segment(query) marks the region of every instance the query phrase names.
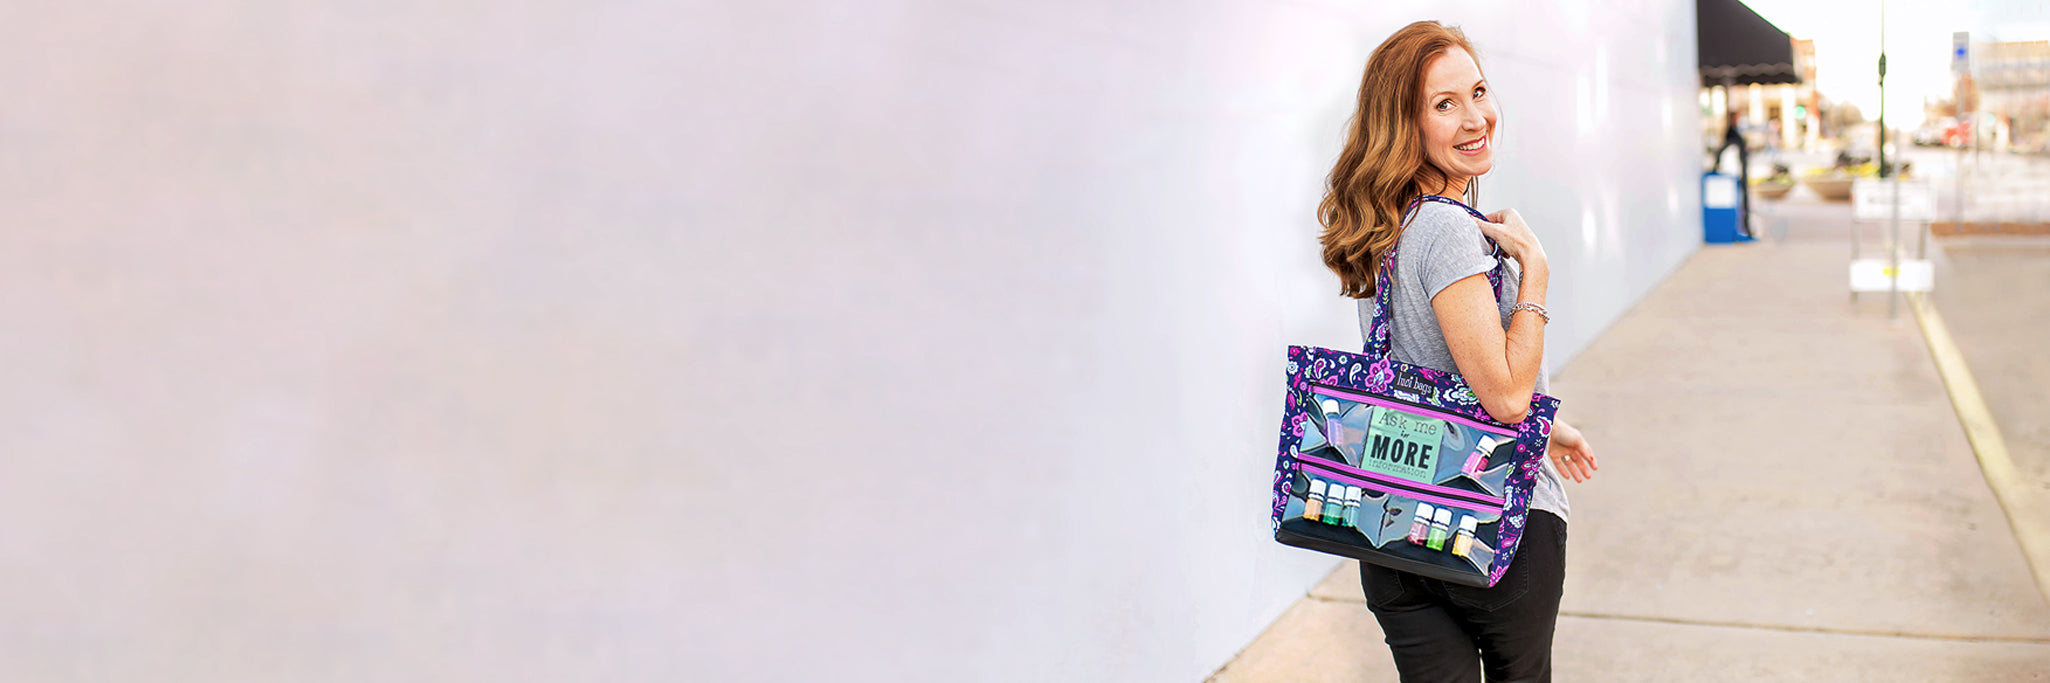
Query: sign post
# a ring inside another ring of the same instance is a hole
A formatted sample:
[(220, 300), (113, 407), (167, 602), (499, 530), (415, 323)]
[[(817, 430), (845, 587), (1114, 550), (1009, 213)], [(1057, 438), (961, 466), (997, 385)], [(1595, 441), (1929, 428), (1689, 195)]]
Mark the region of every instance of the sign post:
[[(1951, 70), (1954, 78), (1953, 111), (1956, 120), (1964, 122), (1968, 105), (1967, 89), (1971, 86), (1970, 75), (1970, 46), (1969, 33), (1960, 31), (1953, 34)], [(1954, 170), (1954, 186), (1953, 227), (1960, 232), (1963, 228), (1965, 195), (1964, 172), (1965, 153), (1963, 147), (1959, 145)], [(1926, 258), (1926, 233), (1918, 247), (1918, 258)], [(1950, 137), (1946, 134), (1942, 137), (1946, 140)]]

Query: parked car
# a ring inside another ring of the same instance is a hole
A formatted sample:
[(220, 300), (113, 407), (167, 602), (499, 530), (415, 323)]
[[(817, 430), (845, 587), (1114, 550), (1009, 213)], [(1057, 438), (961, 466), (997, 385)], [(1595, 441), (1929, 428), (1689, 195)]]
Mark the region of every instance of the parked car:
[(1926, 123), (1914, 130), (1911, 136), (1912, 143), (1916, 146), (1932, 146), (1944, 144), (1944, 131), (1950, 126), (1955, 124), (1954, 120), (1947, 119)]

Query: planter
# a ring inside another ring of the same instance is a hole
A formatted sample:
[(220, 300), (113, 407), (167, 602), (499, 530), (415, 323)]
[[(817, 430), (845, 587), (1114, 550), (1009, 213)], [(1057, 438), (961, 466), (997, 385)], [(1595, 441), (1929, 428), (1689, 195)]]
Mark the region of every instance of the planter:
[(1808, 178), (1802, 181), (1812, 191), (1825, 200), (1842, 202), (1851, 200), (1851, 190), (1854, 178), (1850, 176), (1825, 176)]

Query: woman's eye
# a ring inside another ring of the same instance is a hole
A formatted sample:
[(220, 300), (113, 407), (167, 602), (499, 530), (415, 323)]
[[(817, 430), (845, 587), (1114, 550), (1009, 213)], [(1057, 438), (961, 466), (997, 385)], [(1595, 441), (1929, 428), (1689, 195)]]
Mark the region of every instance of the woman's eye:
[(1448, 109), (1452, 102), (1448, 99), (1446, 100), (1442, 100), (1438, 103), (1436, 107), (1439, 111), (1443, 111)]
[(1483, 88), (1476, 88), (1474, 95), (1477, 98), (1484, 97), (1486, 94), (1486, 88), (1482, 87)]

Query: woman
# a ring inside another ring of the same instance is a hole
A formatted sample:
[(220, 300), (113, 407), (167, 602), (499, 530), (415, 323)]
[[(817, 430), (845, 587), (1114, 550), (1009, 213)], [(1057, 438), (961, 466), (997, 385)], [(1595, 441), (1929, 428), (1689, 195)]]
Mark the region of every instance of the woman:
[[(1332, 173), (1319, 211), (1325, 264), (1340, 276), (1343, 294), (1360, 299), (1363, 332), (1373, 313), (1376, 268), (1391, 267), (1389, 355), (1393, 360), (1461, 373), (1492, 418), (1509, 423), (1522, 421), (1534, 393), (1549, 389), (1541, 371), (1549, 268), (1543, 247), (1515, 210), (1501, 210), (1479, 221), (1457, 204), (1422, 201), (1404, 223), (1404, 211), (1421, 196), (1470, 197), (1477, 177), (1490, 171), (1498, 113), (1470, 44), (1457, 29), (1420, 21), (1399, 30), (1371, 53), (1344, 149)], [(1404, 681), (1472, 681), (1484, 673), (1489, 681), (1549, 681), (1550, 653), (1563, 581), (1568, 506), (1559, 473), (1583, 482), (1596, 469), (1593, 453), (1577, 428), (1555, 421), (1545, 467), (1536, 481), (1528, 524), (1517, 554), (1503, 578), (1490, 589), (1461, 586), (1362, 563), (1362, 584)], [(1485, 275), (1494, 269), (1504, 284), (1499, 301)], [(1392, 247), (1398, 255), (1391, 264), (1381, 263)]]

